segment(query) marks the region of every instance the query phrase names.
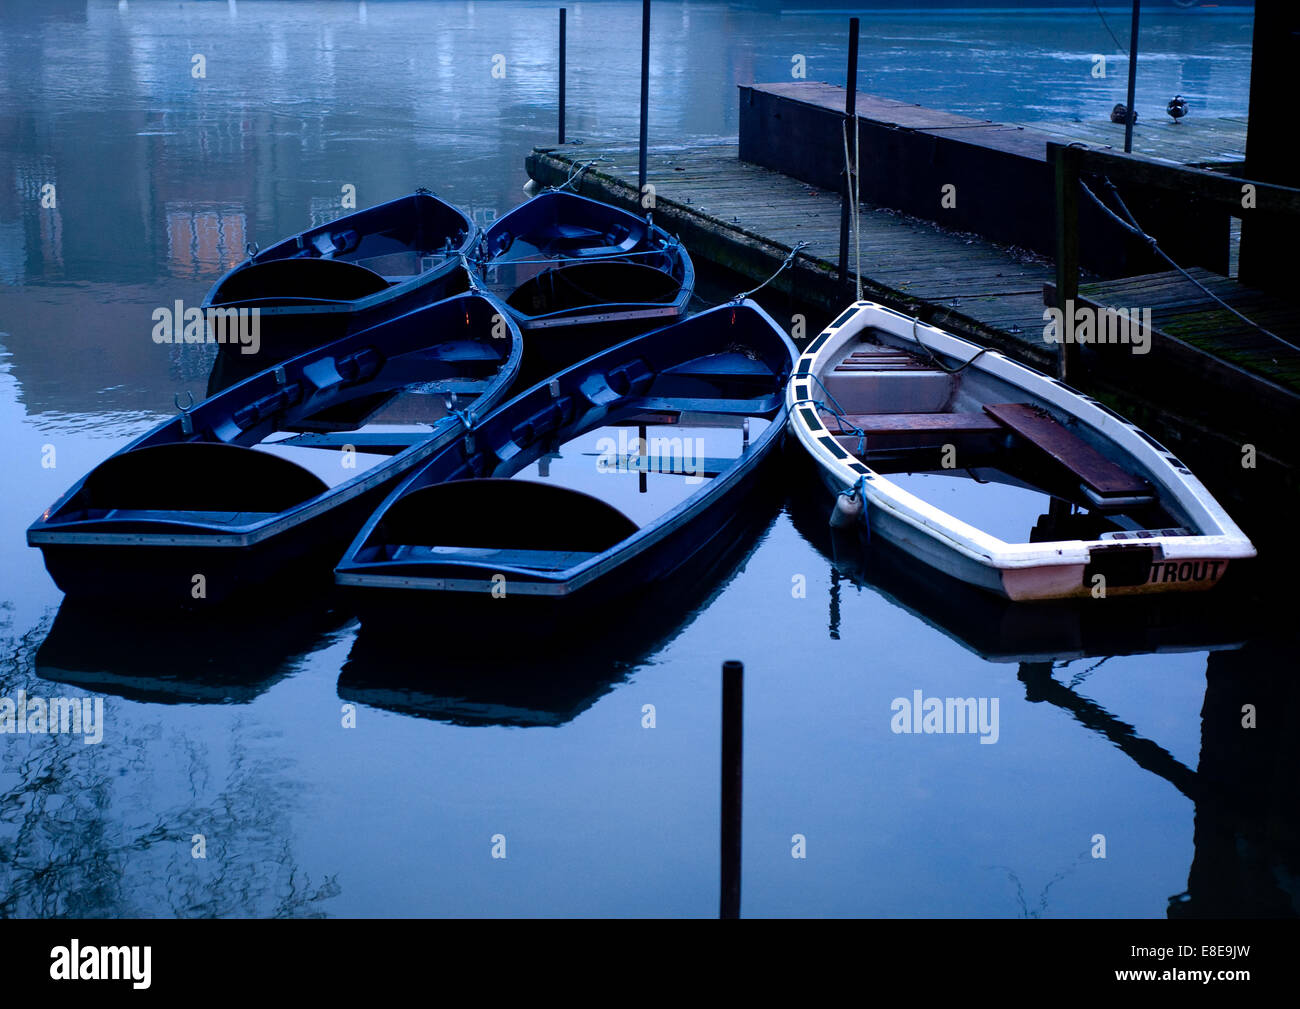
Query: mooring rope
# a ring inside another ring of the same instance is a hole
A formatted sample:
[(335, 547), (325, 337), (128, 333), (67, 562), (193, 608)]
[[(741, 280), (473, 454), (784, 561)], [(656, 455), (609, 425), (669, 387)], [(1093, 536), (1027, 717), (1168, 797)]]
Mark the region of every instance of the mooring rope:
[(949, 368), (940, 361), (926, 344), (920, 339), (917, 331), (918, 323), (917, 317), (913, 316), (912, 321), (912, 339), (920, 347), (935, 366), (946, 373), (956, 375), (972, 364), (987, 351), (988, 347), (982, 347), (971, 357), (956, 368)]
[(794, 259), (809, 243), (805, 241), (799, 241), (785, 258), (776, 271), (759, 285), (751, 290), (735, 295), (728, 303), (738, 303), (750, 297), (774, 280), (791, 265)]
[(558, 186), (548, 187), (556, 191), (560, 191), (577, 183), (585, 172), (593, 165), (599, 162), (613, 163), (613, 159), (606, 156), (598, 156), (585, 162), (579, 163), (571, 163), (569, 171), (565, 181)]
[(848, 415), (829, 391), (819, 377), (810, 373), (806, 376), (818, 385), (829, 401), (830, 405), (821, 400), (813, 399), (798, 399), (793, 401), (792, 407), (811, 404), (833, 416), (837, 423), (838, 429), (837, 433), (841, 435), (848, 434), (858, 436), (858, 444), (855, 454), (861, 457), (866, 448), (866, 433), (864, 429), (852, 424), (845, 424)]
[(1104, 177), (1105, 183), (1129, 220), (1125, 221), (1101, 200), (1082, 179), (1078, 180), (1081, 188), (1102, 211), (1124, 229), (1146, 242), (1151, 250), (1214, 301), (1237, 318), (1266, 336), (1294, 350), (1300, 350), (1298, 346), (1258, 324), (1224, 301), (1193, 276), (1160, 248), (1156, 239), (1143, 230), (1125, 204), (1113, 183), (1108, 177)]

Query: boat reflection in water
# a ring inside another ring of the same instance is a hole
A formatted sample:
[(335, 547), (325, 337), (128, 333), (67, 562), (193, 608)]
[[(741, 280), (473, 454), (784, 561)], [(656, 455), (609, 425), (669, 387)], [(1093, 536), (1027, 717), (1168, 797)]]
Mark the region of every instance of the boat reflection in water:
[(40, 678), (142, 703), (179, 704), (250, 703), (296, 669), (301, 659), (331, 644), (350, 618), (344, 611), (309, 607), (257, 614), (241, 611), (237, 633), (228, 622), (208, 619), (197, 614), (171, 614), (163, 621), (154, 613), (136, 620), (85, 601), (66, 598), (36, 656), (35, 669)]
[[(340, 699), (462, 726), (561, 726), (571, 721), (625, 681), (633, 670), (653, 661), (653, 656), (682, 634), (744, 566), (777, 517), (779, 503), (773, 478), (769, 475), (713, 539), (669, 579), (649, 591), (604, 608), (585, 608), (562, 623), (532, 617), (522, 624), (513, 615), (509, 628), (491, 620), (478, 627), (458, 617), (454, 626), (439, 628), (435, 644), (427, 637), (397, 634), (395, 628), (363, 622), (337, 684)], [(430, 606), (429, 621), (418, 633), (437, 623), (436, 607)]]
[[(848, 537), (830, 531), (828, 494), (804, 480), (808, 491), (792, 497), (788, 508), (797, 531), (832, 563), (828, 633), (839, 637), (842, 592), (848, 587), (873, 591), (992, 663), (1018, 663), (1026, 701), (1059, 706), (1084, 728), (1103, 737), (1145, 771), (1164, 779), (1195, 804), (1194, 852), (1186, 892), (1170, 896), (1166, 912), (1169, 918), (1300, 917), (1300, 683), (1294, 675), (1297, 642), (1285, 619), (1272, 619), (1264, 602), (1253, 597), (1251, 584), (1225, 585), (1214, 595), (1015, 604), (972, 588), (920, 565), (880, 538), (867, 542), (855, 531)], [(1208, 653), (1199, 758), (1193, 769), (1078, 689), (1090, 669), (1065, 681), (1053, 674), (1072, 659), (1201, 650)]]
[(1225, 585), (1222, 594), (1136, 597), (1105, 600), (1054, 600), (1017, 603), (976, 588), (920, 563), (882, 537), (861, 536), (856, 530), (832, 531), (828, 521), (833, 499), (809, 476), (792, 482), (801, 489), (790, 496), (791, 521), (803, 538), (832, 562), (830, 635), (838, 638), (840, 597), (846, 585), (870, 589), (989, 662), (1060, 662), (1085, 657), (1240, 647), (1248, 633), (1248, 618), (1242, 598)]

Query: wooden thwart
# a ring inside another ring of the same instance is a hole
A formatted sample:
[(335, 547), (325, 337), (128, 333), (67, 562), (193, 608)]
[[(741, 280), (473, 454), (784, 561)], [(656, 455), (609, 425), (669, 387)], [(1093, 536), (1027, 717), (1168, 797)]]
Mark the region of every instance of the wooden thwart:
[(857, 349), (849, 354), (833, 370), (841, 373), (865, 371), (920, 371), (933, 370), (933, 365), (923, 360), (914, 354), (889, 348)]
[[(971, 412), (937, 413), (903, 413), (889, 414), (847, 415), (842, 419), (845, 426), (860, 429), (869, 435), (936, 431), (993, 433), (1002, 430), (1002, 425), (984, 414)], [(825, 414), (829, 426), (835, 423), (833, 415)]]
[(1045, 453), (1076, 476), (1082, 483), (1100, 496), (1109, 497), (1113, 496), (1132, 497), (1150, 494), (1150, 488), (1146, 481), (1130, 473), (1071, 432), (1042, 410), (1028, 404), (985, 404), (984, 409), (990, 416)]

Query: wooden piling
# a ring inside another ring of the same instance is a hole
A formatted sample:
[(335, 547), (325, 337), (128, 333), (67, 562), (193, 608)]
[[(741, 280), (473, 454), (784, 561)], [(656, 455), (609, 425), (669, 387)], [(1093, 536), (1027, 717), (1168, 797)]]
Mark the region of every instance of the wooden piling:
[(741, 888), (743, 744), (743, 663), (730, 659), (723, 663), (722, 674), (721, 848), (720, 919), (739, 919)]
[(641, 85), (640, 96), (640, 122), (638, 188), (639, 195), (644, 198), (647, 179), (648, 101), (649, 77), (650, 13), (650, 0), (643, 0), (642, 7)]
[(558, 102), (558, 144), (565, 144), (566, 74), (566, 30), (567, 8), (561, 7), (559, 11), (559, 33)]
[(1068, 382), (1078, 375), (1079, 365), (1078, 345), (1072, 342), (1073, 317), (1072, 307), (1077, 297), (1078, 287), (1078, 272), (1079, 148), (1064, 145), (1054, 148), (1056, 207), (1056, 305), (1062, 312), (1058, 336), (1061, 340), (1057, 365), (1058, 378)]
[[(843, 285), (847, 280), (849, 224), (852, 201), (858, 199), (856, 172), (856, 164), (851, 174), (846, 164), (844, 174), (844, 197), (841, 208), (838, 280)], [(856, 88), (859, 42), (859, 19), (853, 16), (849, 23), (850, 28), (846, 87), (845, 122), (856, 124)]]
[(1140, 7), (1140, 0), (1133, 0), (1132, 7), (1130, 43), (1128, 58), (1127, 103), (1124, 149), (1125, 153), (1132, 153), (1133, 130), (1136, 119), (1135, 100), (1136, 66), (1137, 68)]

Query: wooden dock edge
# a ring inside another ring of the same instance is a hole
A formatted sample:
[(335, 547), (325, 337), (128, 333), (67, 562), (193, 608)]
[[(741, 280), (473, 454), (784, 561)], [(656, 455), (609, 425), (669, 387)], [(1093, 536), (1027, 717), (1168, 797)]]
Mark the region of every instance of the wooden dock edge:
[[(696, 208), (656, 195), (653, 213), (656, 224), (680, 238), (690, 253), (760, 283), (773, 275), (792, 249)], [(1051, 346), (1030, 344), (1010, 334), (984, 324), (949, 307), (929, 302), (862, 276), (863, 297), (899, 311), (905, 312), (978, 344), (996, 349), (1033, 367), (1050, 372), (1056, 368), (1057, 355)], [(559, 187), (567, 183), (571, 191), (641, 214), (643, 210), (637, 190), (621, 178), (591, 165), (572, 181), (568, 180), (581, 160), (551, 147), (536, 147), (525, 159), (525, 171), (537, 185)], [(840, 285), (835, 264), (803, 255), (768, 286), (802, 304), (813, 305), (835, 314), (854, 299), (853, 284)]]
[[(1239, 447), (1246, 443), (1255, 444), (1262, 459), (1291, 470), (1298, 466), (1293, 435), (1300, 426), (1300, 395), (1270, 380), (1161, 331), (1157, 324), (1152, 330), (1150, 351), (1145, 355), (1134, 355), (1124, 346), (1090, 347), (1094, 367), (1086, 368), (1085, 385), (1100, 385), (1159, 400), (1166, 411), (1176, 417), (1180, 425), (1205, 438)], [(1075, 294), (1074, 302), (1100, 313), (1111, 306), (1084, 294)], [(1044, 304), (1058, 305), (1055, 283), (1044, 284)], [(1150, 396), (1152, 382), (1161, 390), (1158, 397)]]

